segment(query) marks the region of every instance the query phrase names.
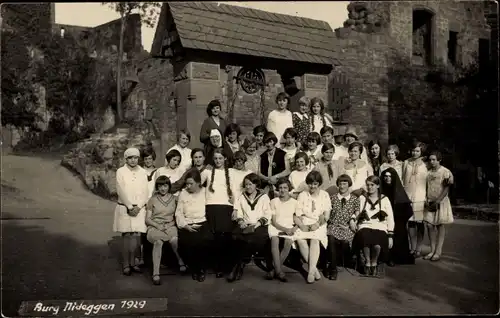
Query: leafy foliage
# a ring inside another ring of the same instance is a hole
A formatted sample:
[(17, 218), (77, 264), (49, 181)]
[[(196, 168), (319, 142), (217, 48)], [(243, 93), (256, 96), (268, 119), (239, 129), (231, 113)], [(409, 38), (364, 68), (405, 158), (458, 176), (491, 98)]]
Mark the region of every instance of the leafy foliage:
[[(458, 66), (451, 70), (443, 66), (437, 66), (430, 69), (413, 66), (402, 58), (395, 57), (393, 67), (389, 69), (388, 78), (390, 113), (389, 128), (392, 136), (390, 142), (396, 143), (402, 147), (403, 152), (407, 152), (411, 141), (417, 139), (430, 145), (430, 149), (438, 149), (445, 155), (454, 156), (448, 162), (471, 157), (471, 151), (478, 155), (484, 141), (485, 131), (489, 130), (490, 135), (496, 136), (496, 127), (491, 120), (492, 116), (496, 121), (495, 111), (496, 107), (492, 99), (494, 94), (493, 67), (486, 68), (492, 70), (486, 73), (476, 65), (464, 66)], [(486, 126), (487, 121), (490, 125)]]
[(2, 30), (1, 42), (1, 69), (2, 75), (1, 79), (2, 91), (2, 108), (1, 113), (2, 125), (11, 125), (17, 127), (28, 127), (34, 130), (39, 130), (36, 124), (39, 117), (34, 111), (34, 104), (36, 101), (36, 96), (30, 81), (31, 77), (29, 63), (27, 63), (30, 59), (29, 45), (25, 37), (21, 36), (9, 31)]
[(116, 123), (119, 124), (123, 121), (122, 94), (122, 87), (121, 89), (122, 76), (121, 72), (122, 66), (123, 47), (125, 27), (129, 16), (134, 13), (139, 13), (140, 17), (142, 23), (149, 27), (153, 27), (156, 21), (158, 14), (158, 9), (162, 5), (158, 2), (103, 2), (102, 4), (108, 6), (116, 12), (120, 14), (121, 24), (120, 36), (118, 53), (117, 64), (117, 73), (116, 82), (117, 86), (116, 91), (116, 104), (117, 118)]

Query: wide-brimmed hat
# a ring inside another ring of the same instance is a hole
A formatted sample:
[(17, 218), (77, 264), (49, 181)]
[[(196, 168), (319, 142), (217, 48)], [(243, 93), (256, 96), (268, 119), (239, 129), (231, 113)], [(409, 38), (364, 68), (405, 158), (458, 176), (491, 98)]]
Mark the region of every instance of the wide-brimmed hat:
[(354, 127), (351, 126), (347, 128), (344, 134), (344, 137), (351, 136), (352, 136), (356, 139), (360, 139), (359, 138)]

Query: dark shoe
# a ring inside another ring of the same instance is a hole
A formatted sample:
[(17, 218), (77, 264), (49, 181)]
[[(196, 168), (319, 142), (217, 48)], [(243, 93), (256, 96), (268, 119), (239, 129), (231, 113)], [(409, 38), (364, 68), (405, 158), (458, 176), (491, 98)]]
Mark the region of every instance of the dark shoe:
[(131, 276), (132, 272), (131, 266), (127, 266), (125, 267), (124, 267), (122, 272), (123, 274), (123, 275), (127, 276)]
[(159, 275), (154, 275), (152, 276), (153, 284), (156, 285), (161, 285), (161, 280)]
[(192, 279), (194, 280), (198, 280), (199, 278), (199, 274), (197, 273), (192, 273)]
[(279, 281), (284, 282), (288, 282), (288, 278), (287, 280), (285, 273), (282, 272), (277, 274), (276, 273), (275, 278), (277, 278)]
[(370, 276), (371, 274), (371, 267), (366, 265), (364, 265), (363, 268), (363, 272), (364, 276)]
[(337, 269), (332, 269), (328, 272), (328, 276), (327, 276), (329, 280), (337, 280), (338, 273)]
[(391, 260), (390, 259), (387, 263), (388, 266), (390, 267), (394, 267), (395, 266), (395, 262)]
[(323, 270), (323, 276), (328, 277), (331, 270), (331, 264), (329, 263), (327, 263)]
[(237, 265), (235, 265), (233, 269), (228, 276), (227, 279), (228, 282), (233, 282), (235, 281), (241, 266), (239, 262)]
[(268, 280), (272, 280), (274, 279), (274, 275), (273, 271), (268, 271), (267, 273), (266, 271), (265, 279)]
[(216, 274), (216, 278), (222, 278), (224, 275), (225, 274), (221, 271), (217, 271)]
[(206, 276), (205, 275), (205, 271), (203, 270), (199, 272), (197, 279), (198, 282), (202, 282), (205, 281)]

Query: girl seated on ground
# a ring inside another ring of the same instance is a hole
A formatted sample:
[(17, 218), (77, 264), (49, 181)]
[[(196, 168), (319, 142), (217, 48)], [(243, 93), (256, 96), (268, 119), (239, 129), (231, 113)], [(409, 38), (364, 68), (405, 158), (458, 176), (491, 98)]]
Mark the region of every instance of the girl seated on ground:
[(169, 189), (171, 185), (169, 178), (165, 176), (160, 176), (155, 182), (155, 194), (149, 200), (146, 206), (146, 217), (145, 222), (148, 227), (147, 232), (147, 240), (154, 245), (152, 254), (153, 260), (153, 283), (160, 286), (160, 273), (159, 273), (162, 254), (163, 243), (168, 241), (177, 258), (180, 272), (183, 273), (186, 271), (186, 267), (178, 252), (178, 234), (174, 216), (177, 204), (175, 196), (169, 193)]
[(351, 230), (356, 232), (353, 243), (353, 249), (356, 253), (361, 248), (365, 262), (363, 269), (365, 276), (382, 277), (384, 273), (383, 268), (383, 263), (387, 258), (387, 254), (392, 247), (393, 243), (392, 239), (394, 228), (394, 218), (391, 204), (388, 198), (380, 193), (380, 179), (376, 176), (371, 176), (366, 179), (366, 185), (367, 193), (360, 196), (360, 208), (352, 217), (349, 224)]
[(251, 173), (244, 178), (243, 182), (244, 192), (235, 201), (233, 217), (237, 224), (233, 231), (233, 244), (232, 254), (235, 258), (236, 264), (227, 279), (230, 283), (241, 278), (243, 273), (244, 265), (250, 261), (253, 254), (258, 253), (266, 258), (267, 270), (267, 274), (266, 278), (273, 279), (271, 263), (272, 265), (271, 252), (269, 246), (268, 224), (271, 217), (270, 202), (269, 198), (266, 194), (259, 191), (261, 179), (258, 175)]
[(331, 203), (329, 195), (325, 191), (320, 189), (322, 182), (322, 178), (319, 172), (315, 171), (311, 171), (307, 176), (305, 180), (310, 190), (301, 192), (298, 197), (298, 202), (294, 220), (295, 224), (297, 224), (299, 228), (295, 234), (298, 247), (303, 258), (309, 266), (308, 271), (307, 282), (311, 283), (322, 278), (317, 266), (320, 254), (320, 242), (326, 249), (327, 245), (327, 238), (326, 223), (329, 218), (331, 209)]
[(337, 267), (339, 253), (345, 267), (346, 262), (350, 262), (351, 258), (345, 259), (345, 257), (351, 255), (350, 245), (354, 236), (354, 232), (349, 227), (349, 223), (352, 215), (359, 211), (360, 202), (358, 197), (350, 194), (350, 188), (352, 185), (352, 180), (348, 175), (344, 174), (337, 177), (336, 184), (338, 188), (338, 193), (331, 195), (332, 211), (329, 218), (327, 228), (329, 261), (327, 263), (325, 276), (332, 280), (336, 280), (338, 273)]
[(179, 252), (188, 265), (192, 275), (193, 280), (201, 282), (205, 280), (210, 243), (212, 242), (213, 236), (208, 225), (205, 211), (206, 195), (206, 188), (201, 186), (201, 173), (196, 169), (191, 169), (186, 173), (185, 187), (179, 195), (177, 207), (175, 214), (177, 225), (179, 229)]
[[(271, 223), (268, 228), (269, 236), (271, 239), (271, 249), (275, 273), (275, 277), (281, 281), (286, 283), (287, 279), (283, 271), (283, 266), (284, 262), (288, 256), (295, 239), (294, 235), (298, 227), (294, 223), (294, 216), (297, 204), (296, 200), (290, 196), (290, 191), (292, 188), (290, 181), (286, 178), (280, 178), (276, 184), (278, 190), (279, 196), (271, 200), (270, 204), (272, 216)], [(280, 243), (283, 242), (283, 248), (280, 253)]]

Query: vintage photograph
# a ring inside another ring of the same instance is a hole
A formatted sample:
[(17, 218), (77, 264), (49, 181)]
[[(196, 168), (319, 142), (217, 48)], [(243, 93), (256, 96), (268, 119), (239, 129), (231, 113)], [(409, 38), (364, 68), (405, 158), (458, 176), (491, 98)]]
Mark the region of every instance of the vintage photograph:
[(447, 1), (141, 2), (51, 3), (1, 4), (1, 155), (2, 315), (7, 316), (195, 316), (488, 315), (499, 313), (499, 182), (500, 154), (498, 102), (498, 3), (494, 1)]

